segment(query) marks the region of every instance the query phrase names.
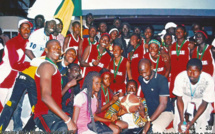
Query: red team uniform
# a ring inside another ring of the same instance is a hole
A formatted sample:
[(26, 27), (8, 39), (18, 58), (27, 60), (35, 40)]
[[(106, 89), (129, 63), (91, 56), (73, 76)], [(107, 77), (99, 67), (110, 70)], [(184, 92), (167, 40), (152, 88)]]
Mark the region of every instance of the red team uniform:
[[(157, 73), (163, 75), (164, 76), (166, 72), (165, 66), (165, 62), (163, 60), (161, 56), (160, 56), (157, 70)], [(149, 52), (145, 54), (144, 57), (145, 58), (149, 59), (151, 62), (153, 66), (153, 70), (156, 71), (157, 61), (158, 60), (155, 61), (153, 60)]]
[[(189, 61), (189, 49), (188, 44), (189, 46), (189, 41), (185, 41), (184, 45), (183, 46), (180, 51), (179, 56), (177, 56), (176, 48), (176, 42), (172, 45), (171, 50), (171, 68), (170, 85), (170, 98), (175, 98), (175, 97), (172, 93), (174, 86), (174, 82), (177, 75), (181, 72), (185, 70), (186, 70), (186, 66), (188, 61)], [(178, 52), (180, 48), (180, 47), (177, 46), (178, 48)]]
[[(78, 39), (76, 40), (72, 33), (68, 35), (70, 37), (67, 48), (69, 47), (73, 47), (76, 51), (77, 54), (78, 50), (79, 43), (81, 39), (78, 35)], [(77, 59), (73, 62), (77, 64), (78, 62), (78, 58), (75, 58)]]
[[(205, 51), (201, 61), (202, 61), (202, 66), (203, 64), (202, 68), (202, 72), (203, 71), (207, 73), (209, 73), (213, 78), (214, 68), (214, 61), (213, 56), (211, 50), (211, 48), (212, 46), (207, 45), (207, 47)], [(193, 52), (192, 57), (193, 58), (198, 58), (200, 59), (202, 55), (202, 53), (199, 53), (199, 57), (197, 57), (197, 51), (198, 47), (196, 47)]]
[[(110, 88), (115, 92), (120, 91), (118, 90), (122, 90), (123, 93), (125, 93), (126, 85), (125, 86), (126, 72), (127, 72), (126, 69), (126, 64), (128, 60), (129, 59), (122, 57), (124, 56), (121, 56), (122, 60), (120, 66), (116, 75), (116, 76), (114, 80), (114, 73), (117, 69), (117, 67), (118, 66), (114, 65), (114, 60), (111, 60), (110, 65), (109, 63), (109, 68), (111, 75), (111, 84)], [(112, 66), (115, 66), (115, 70), (114, 72), (114, 67)], [(114, 81), (115, 79), (115, 83)]]
[[(51, 95), (59, 107), (62, 108), (61, 101), (62, 101), (61, 88), (61, 75), (56, 66), (57, 65), (52, 65), (55, 66), (56, 71), (52, 76), (52, 84), (51, 82), (52, 86), (51, 85), (52, 89), (52, 95)], [(35, 114), (34, 118), (39, 117), (41, 119), (43, 114), (48, 114), (49, 109), (47, 105), (42, 101), (41, 96), (40, 79), (40, 77), (36, 72), (35, 77), (35, 81), (37, 89), (37, 103), (35, 107), (35, 111), (34, 114)], [(48, 62), (47, 60), (46, 62)], [(50, 64), (52, 64), (51, 62)]]

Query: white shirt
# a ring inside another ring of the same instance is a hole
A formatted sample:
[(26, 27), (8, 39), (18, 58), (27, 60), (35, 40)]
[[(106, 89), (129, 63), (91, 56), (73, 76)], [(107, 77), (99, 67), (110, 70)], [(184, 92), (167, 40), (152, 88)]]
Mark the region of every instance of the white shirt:
[[(214, 102), (215, 98), (214, 83), (213, 78), (208, 74), (204, 72), (203, 71), (200, 75), (200, 78), (198, 82), (194, 85), (191, 84), (189, 78), (187, 74), (187, 71), (184, 71), (177, 75), (175, 82), (175, 85), (173, 90), (173, 94), (177, 95), (178, 96), (182, 96), (184, 101), (185, 100), (194, 102), (198, 105), (200, 105), (202, 101), (203, 100), (207, 102)], [(191, 91), (195, 93), (194, 94), (193, 99), (191, 99)]]
[[(49, 39), (49, 36), (46, 36), (44, 32), (44, 28), (41, 28), (37, 30), (32, 33), (29, 38), (29, 42), (27, 44), (26, 49), (31, 50), (35, 56), (36, 57), (41, 57), (41, 56), (44, 51), (46, 43)], [(31, 61), (26, 54), (25, 61)]]

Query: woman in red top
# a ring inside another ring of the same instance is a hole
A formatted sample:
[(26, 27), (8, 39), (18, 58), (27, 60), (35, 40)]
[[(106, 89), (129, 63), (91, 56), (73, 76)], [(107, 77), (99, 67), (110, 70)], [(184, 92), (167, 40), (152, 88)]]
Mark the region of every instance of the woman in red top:
[(186, 35), (186, 30), (184, 26), (179, 25), (176, 29), (176, 36), (177, 40), (172, 46), (170, 51), (171, 61), (171, 68), (170, 85), (170, 98), (175, 98), (175, 97), (172, 93), (174, 86), (174, 82), (177, 75), (181, 72), (187, 69), (186, 68), (187, 63), (189, 60), (190, 51), (189, 50), (189, 41), (188, 41), (185, 39)]
[(111, 61), (108, 68), (110, 70), (111, 74), (111, 79), (112, 83), (110, 87), (115, 92), (120, 91), (118, 92), (123, 92), (120, 95), (120, 96), (124, 94), (125, 92), (125, 85), (126, 75), (127, 75), (129, 80), (132, 79), (130, 65), (130, 63), (126, 57), (125, 59), (122, 55), (123, 49), (122, 51), (122, 46), (119, 44), (114, 44), (113, 51), (114, 57)]
[(164, 61), (164, 60), (160, 53), (160, 46), (161, 46), (160, 42), (154, 39), (152, 39), (149, 43), (149, 52), (144, 55), (144, 58), (146, 58), (150, 60), (153, 66), (153, 69), (155, 72), (165, 76), (167, 78), (168, 78), (170, 70), (170, 65), (168, 61)]
[(197, 31), (195, 36), (196, 38), (196, 42), (198, 46), (194, 49), (192, 56), (192, 58), (199, 58), (202, 62), (203, 67), (202, 70), (203, 71), (210, 74), (212, 76), (213, 76), (214, 70), (214, 61), (212, 51), (212, 46), (207, 44), (206, 45), (206, 41), (208, 38), (207, 34), (203, 31), (199, 30), (200, 31)]

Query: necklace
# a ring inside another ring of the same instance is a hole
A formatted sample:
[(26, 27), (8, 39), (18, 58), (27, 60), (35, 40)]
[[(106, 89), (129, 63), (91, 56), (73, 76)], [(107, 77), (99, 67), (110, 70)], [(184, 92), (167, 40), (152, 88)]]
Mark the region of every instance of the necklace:
[(117, 69), (115, 71), (115, 58), (113, 63), (114, 73), (114, 78), (113, 82), (116, 83), (116, 80), (115, 79), (120, 65), (122, 61), (122, 55), (120, 59), (120, 60), (117, 66)]
[(102, 56), (102, 55), (105, 51), (105, 48), (102, 53), (100, 53), (99, 48), (100, 43), (99, 45), (98, 43), (97, 47), (98, 53), (97, 60), (100, 60)]
[[(107, 88), (107, 91), (105, 94), (105, 90), (102, 84), (101, 86), (105, 97), (106, 105), (109, 101), (109, 93)], [(107, 95), (108, 98), (106, 98), (106, 93)]]
[(201, 60), (202, 60), (202, 59), (207, 47), (207, 43), (204, 47), (200, 58), (199, 57), (199, 49), (197, 47), (197, 58)]
[(178, 51), (178, 43), (176, 41), (176, 48), (177, 60), (179, 60), (180, 51), (183, 46), (185, 42), (185, 40), (184, 40), (181, 45)]
[(140, 45), (139, 43), (130, 53), (130, 62), (132, 59), (133, 55), (136, 50)]

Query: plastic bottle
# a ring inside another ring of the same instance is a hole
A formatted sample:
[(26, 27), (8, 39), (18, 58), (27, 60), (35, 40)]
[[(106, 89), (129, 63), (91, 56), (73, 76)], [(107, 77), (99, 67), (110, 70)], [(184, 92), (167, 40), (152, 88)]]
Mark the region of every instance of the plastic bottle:
[(187, 127), (186, 124), (187, 126), (187, 122), (185, 121), (183, 121), (183, 125), (182, 123), (181, 128), (182, 132), (185, 132)]

